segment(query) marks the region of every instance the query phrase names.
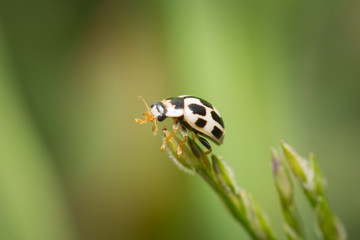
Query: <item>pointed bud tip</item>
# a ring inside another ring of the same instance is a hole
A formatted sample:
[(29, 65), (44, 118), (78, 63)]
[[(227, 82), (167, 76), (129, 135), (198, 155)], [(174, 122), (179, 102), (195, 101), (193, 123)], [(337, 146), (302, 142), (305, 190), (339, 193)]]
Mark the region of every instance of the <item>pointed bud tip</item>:
[(280, 140), (280, 145), (284, 148), (291, 148), (291, 146), (283, 139)]
[(290, 145), (282, 139), (281, 140), (281, 146), (284, 152), (285, 156), (286, 158), (287, 156), (287, 158), (291, 156), (291, 157), (296, 158), (300, 158), (300, 157), (297, 153), (292, 147), (291, 145)]
[(271, 159), (272, 163), (272, 167), (274, 176), (276, 176), (279, 168), (281, 164), (276, 150), (274, 147), (271, 147), (270, 152), (271, 150), (272, 157)]

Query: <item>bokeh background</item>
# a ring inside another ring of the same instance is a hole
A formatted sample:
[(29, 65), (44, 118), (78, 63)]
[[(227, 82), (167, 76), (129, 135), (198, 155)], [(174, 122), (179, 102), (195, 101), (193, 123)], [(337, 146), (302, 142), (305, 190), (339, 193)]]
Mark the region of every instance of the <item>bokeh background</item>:
[[(161, 135), (153, 136), (150, 125), (139, 125), (133, 122), (133, 117), (140, 117), (146, 107), (136, 98), (140, 94), (150, 103), (169, 97), (186, 94), (202, 97), (215, 105), (225, 120), (227, 132), (223, 146), (213, 148), (231, 166), (239, 184), (253, 194), (269, 215), (271, 223), (280, 239), (285, 239), (282, 229), (283, 220), (272, 178), (269, 147), (278, 147), (282, 137), (305, 156), (310, 151), (314, 152), (327, 179), (330, 205), (343, 222), (351, 239), (360, 237), (359, 177), (360, 161), (360, 2), (356, 0), (304, 1), (213, 1), (195, 0), (153, 1), (45, 0), (23, 1), (1, 0), (0, 5), (0, 239), (4, 240), (191, 239), (249, 239), (243, 229), (233, 220), (219, 200), (202, 179), (182, 173), (160, 149)], [(313, 212), (299, 190), (296, 200), (303, 218), (309, 239), (315, 239)], [(172, 121), (168, 120), (163, 124), (170, 127)]]

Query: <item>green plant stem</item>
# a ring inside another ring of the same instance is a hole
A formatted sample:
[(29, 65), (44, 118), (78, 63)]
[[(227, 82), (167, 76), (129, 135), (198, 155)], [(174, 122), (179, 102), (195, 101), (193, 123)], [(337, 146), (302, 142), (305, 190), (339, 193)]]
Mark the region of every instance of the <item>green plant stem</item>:
[(281, 146), (284, 152), (285, 158), (294, 176), (296, 177), (302, 188), (304, 193), (315, 212), (318, 228), (322, 238), (328, 240), (346, 240), (346, 233), (339, 219), (334, 215), (329, 206), (325, 192), (325, 179), (322, 174), (313, 154), (311, 154), (308, 160), (303, 158), (288, 144), (282, 141)]
[(248, 233), (253, 239), (258, 239), (255, 233), (251, 227), (249, 223), (242, 213), (240, 204), (237, 197), (231, 196), (226, 192), (225, 193), (224, 188), (219, 186), (219, 184), (212, 180), (214, 176), (211, 176), (205, 171), (198, 170), (197, 172), (209, 185), (218, 195), (224, 203), (230, 212), (233, 217), (241, 224), (243, 225), (245, 229)]
[[(346, 233), (340, 221), (332, 212), (327, 201), (324, 184), (325, 179), (321, 173), (316, 161), (312, 154), (308, 161), (300, 157), (289, 145), (282, 141), (281, 146), (283, 150), (286, 162), (280, 160), (276, 151), (272, 149), (272, 158), (274, 177), (276, 186), (281, 203), (284, 217), (286, 222), (284, 228), (286, 234), (289, 240), (305, 240), (299, 215), (293, 200), (293, 186), (289, 172), (291, 171), (300, 183), (304, 193), (314, 210), (316, 215), (317, 223), (322, 238), (326, 240), (346, 240)], [(244, 228), (251, 237), (255, 240), (275, 240), (276, 238), (270, 225), (267, 216), (259, 205), (249, 193), (238, 186), (229, 167), (225, 163), (222, 159), (211, 153), (211, 160), (204, 153), (194, 140), (189, 138), (186, 144), (181, 147), (182, 155), (178, 157), (179, 147), (182, 142), (177, 136), (173, 136), (167, 143), (166, 148), (170, 157), (182, 170), (192, 173), (196, 173), (202, 177), (220, 198), (232, 215)], [(171, 133), (164, 128), (163, 131), (166, 138)]]
[[(203, 151), (193, 140), (189, 139), (188, 144), (183, 146), (182, 149), (183, 155), (179, 158), (177, 155), (178, 148), (181, 141), (175, 136), (167, 143), (167, 149), (171, 158), (184, 170), (194, 172), (201, 176), (216, 193), (220, 198), (232, 215), (245, 229), (254, 240), (273, 240), (275, 239), (273, 231), (268, 222), (266, 215), (252, 196), (243, 189), (239, 188), (233, 177), (231, 172), (222, 159), (212, 154), (210, 161), (208, 156), (203, 156)], [(163, 130), (166, 137), (170, 134), (167, 130)]]
[(304, 239), (303, 229), (297, 209), (294, 200), (294, 191), (292, 182), (287, 168), (284, 161), (280, 160), (277, 151), (273, 148), (271, 149), (272, 155), (272, 162), (273, 172), (275, 184), (280, 201), (284, 218), (285, 219), (284, 230), (289, 240), (300, 240)]

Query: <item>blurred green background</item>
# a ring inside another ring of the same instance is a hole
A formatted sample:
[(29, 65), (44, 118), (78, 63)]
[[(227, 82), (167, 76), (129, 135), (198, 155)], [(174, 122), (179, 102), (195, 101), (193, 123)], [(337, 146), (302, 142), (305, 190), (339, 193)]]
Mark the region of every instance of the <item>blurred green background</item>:
[[(285, 239), (282, 229), (282, 216), (272, 178), (269, 147), (279, 145), (280, 138), (284, 138), (304, 155), (313, 150), (327, 179), (330, 205), (343, 222), (351, 239), (360, 237), (360, 193), (357, 186), (359, 182), (360, 152), (360, 2), (355, 0), (336, 1), (177, 1), (151, 1), (47, 0), (21, 1), (1, 0), (0, 5), (0, 240), (191, 239), (250, 239), (227, 212), (217, 197), (199, 177), (192, 177), (178, 170), (165, 153), (160, 153), (161, 135), (153, 137), (150, 124), (141, 126), (133, 122), (133, 117), (140, 117), (146, 107), (136, 98), (140, 94), (150, 103), (169, 97), (186, 94), (202, 97), (215, 105), (225, 120), (227, 132), (223, 146), (213, 148), (215, 153), (221, 155), (232, 168), (239, 184), (253, 194), (270, 216), (272, 225), (281, 239)], [(312, 210), (299, 191), (296, 199), (310, 239), (315, 239)], [(172, 121), (168, 120), (163, 123), (169, 127)]]

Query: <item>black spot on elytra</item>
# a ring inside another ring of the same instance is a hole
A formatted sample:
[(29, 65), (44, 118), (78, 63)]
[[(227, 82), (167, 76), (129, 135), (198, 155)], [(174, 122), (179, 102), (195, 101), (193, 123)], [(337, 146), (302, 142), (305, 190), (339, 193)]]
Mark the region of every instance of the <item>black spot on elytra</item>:
[(201, 128), (203, 128), (207, 123), (207, 121), (201, 118), (199, 118), (195, 123), (195, 125)]
[(210, 132), (218, 139), (220, 139), (223, 134), (223, 132), (216, 126), (214, 126), (213, 130)]
[(184, 99), (187, 98), (193, 98), (198, 99), (201, 103), (207, 107), (209, 107), (209, 108), (213, 109), (213, 108), (212, 104), (211, 104), (205, 100), (194, 96), (185, 96)]
[(206, 111), (205, 107), (202, 106), (197, 104), (190, 104), (189, 107), (191, 111), (195, 114), (202, 115), (200, 116), (204, 116), (206, 115)]
[(183, 109), (184, 107), (184, 98), (171, 98), (171, 104), (175, 106), (175, 109)]
[(212, 104), (211, 104), (205, 100), (200, 98), (198, 98), (202, 104), (212, 109), (213, 109), (213, 108)]
[(211, 113), (213, 120), (215, 120), (217, 122), (224, 128), (224, 123), (222, 118), (214, 111), (211, 112)]

